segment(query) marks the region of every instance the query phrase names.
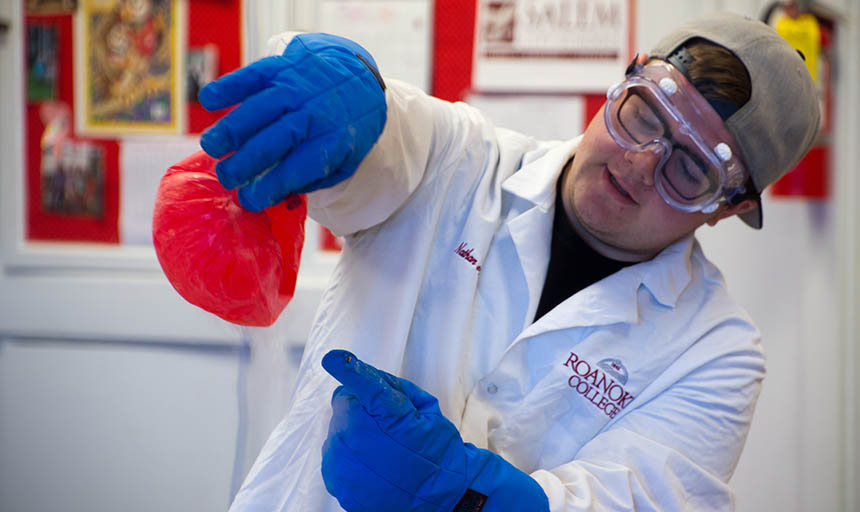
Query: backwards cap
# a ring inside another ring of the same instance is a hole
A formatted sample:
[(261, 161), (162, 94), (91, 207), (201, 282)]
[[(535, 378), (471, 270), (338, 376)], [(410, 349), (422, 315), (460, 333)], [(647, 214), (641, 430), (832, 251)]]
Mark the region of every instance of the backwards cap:
[[(820, 114), (815, 85), (800, 55), (768, 25), (737, 14), (720, 13), (682, 25), (658, 42), (648, 55), (665, 60), (677, 49), (693, 38), (701, 38), (729, 50), (744, 64), (751, 81), (751, 95), (748, 101), (725, 120), (725, 124), (738, 143), (741, 154), (757, 191), (761, 191), (793, 168), (811, 147), (818, 130)], [(740, 216), (745, 223), (757, 229), (763, 224), (760, 200), (757, 208)]]

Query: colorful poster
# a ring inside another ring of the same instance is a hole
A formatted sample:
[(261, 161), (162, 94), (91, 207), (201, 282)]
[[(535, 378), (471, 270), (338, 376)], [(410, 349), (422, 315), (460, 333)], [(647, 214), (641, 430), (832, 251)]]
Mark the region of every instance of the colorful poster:
[(82, 0), (79, 13), (78, 28), (78, 101), (75, 110), (78, 115), (78, 130), (84, 133), (115, 136), (124, 133), (181, 133), (182, 123), (179, 114), (184, 111), (183, 79), (179, 4), (179, 0)]
[(558, 93), (603, 91), (621, 78), (621, 72), (632, 58), (634, 7), (634, 0), (478, 0), (477, 8), (472, 85), (479, 92), (551, 92)]

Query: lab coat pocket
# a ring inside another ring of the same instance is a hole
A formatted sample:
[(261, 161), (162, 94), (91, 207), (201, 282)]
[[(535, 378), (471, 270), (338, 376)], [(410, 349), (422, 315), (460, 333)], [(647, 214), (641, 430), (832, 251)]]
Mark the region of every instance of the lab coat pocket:
[[(619, 406), (591, 385), (588, 389), (579, 382), (585, 382), (568, 368), (560, 363), (553, 366), (509, 413), (500, 424), (491, 427), (488, 433), (489, 444), (492, 449), (504, 456), (522, 470), (530, 472), (542, 468), (550, 468), (572, 460), (577, 452), (617, 414)], [(623, 388), (613, 389), (611, 395), (615, 398), (622, 398), (621, 392)]]
[(542, 449), (547, 443), (547, 436), (560, 419), (571, 413), (571, 403), (564, 396), (567, 385), (564, 381), (549, 374), (536, 385), (534, 389), (508, 411), (501, 422), (489, 424), (488, 443), (491, 450), (500, 454), (523, 471), (530, 472), (539, 467)]

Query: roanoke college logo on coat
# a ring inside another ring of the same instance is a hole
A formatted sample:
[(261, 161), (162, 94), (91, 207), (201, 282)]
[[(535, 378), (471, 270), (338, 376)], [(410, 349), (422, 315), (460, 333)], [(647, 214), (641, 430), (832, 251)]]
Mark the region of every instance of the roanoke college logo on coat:
[(599, 367), (612, 376), (623, 385), (627, 383), (628, 377), (627, 371), (619, 359), (611, 358), (606, 358), (596, 363)]
[(580, 357), (573, 351), (563, 365), (571, 369), (571, 374), (568, 380), (568, 385), (574, 390), (609, 417), (614, 418), (618, 411), (623, 409), (636, 398), (623, 388), (628, 379), (628, 372), (619, 359), (611, 358), (606, 358), (593, 365)]

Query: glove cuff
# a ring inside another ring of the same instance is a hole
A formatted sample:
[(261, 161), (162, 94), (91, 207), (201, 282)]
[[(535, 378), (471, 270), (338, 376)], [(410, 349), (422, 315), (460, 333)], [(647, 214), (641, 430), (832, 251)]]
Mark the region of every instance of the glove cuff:
[[(480, 449), (469, 443), (464, 443), (469, 461), (467, 465), (473, 472), (467, 471), (468, 490), (464, 498), (471, 491), (485, 498), (479, 507), (471, 509), (464, 508), (462, 512), (499, 512), (509, 510), (527, 510), (531, 512), (549, 512), (548, 498), (539, 483), (529, 475), (516, 467), (502, 457), (486, 449)], [(460, 512), (460, 508), (454, 510)]]

